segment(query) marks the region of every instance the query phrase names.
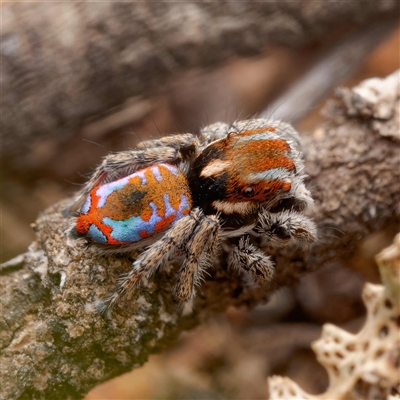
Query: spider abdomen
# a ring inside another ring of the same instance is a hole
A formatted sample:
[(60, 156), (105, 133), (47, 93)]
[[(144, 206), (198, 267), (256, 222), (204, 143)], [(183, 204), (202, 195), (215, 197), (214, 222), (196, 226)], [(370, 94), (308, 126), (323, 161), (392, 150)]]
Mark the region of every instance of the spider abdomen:
[(85, 236), (92, 241), (105, 244), (118, 245), (133, 243), (152, 236), (166, 229), (185, 215), (189, 213), (192, 207), (192, 201), (189, 187), (186, 179), (176, 166), (165, 164), (155, 164), (120, 179), (96, 187), (91, 190), (82, 206), (76, 221), (76, 229), (78, 233)]

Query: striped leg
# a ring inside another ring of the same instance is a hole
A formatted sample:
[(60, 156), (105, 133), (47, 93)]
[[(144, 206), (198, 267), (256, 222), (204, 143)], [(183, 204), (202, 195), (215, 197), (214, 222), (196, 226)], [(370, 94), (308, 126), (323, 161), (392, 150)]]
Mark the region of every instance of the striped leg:
[(249, 282), (258, 285), (263, 286), (272, 280), (275, 271), (274, 264), (266, 254), (250, 242), (250, 239), (247, 235), (240, 238), (238, 245), (233, 247), (228, 259), (228, 265), (236, 269), (240, 272), (245, 272)]

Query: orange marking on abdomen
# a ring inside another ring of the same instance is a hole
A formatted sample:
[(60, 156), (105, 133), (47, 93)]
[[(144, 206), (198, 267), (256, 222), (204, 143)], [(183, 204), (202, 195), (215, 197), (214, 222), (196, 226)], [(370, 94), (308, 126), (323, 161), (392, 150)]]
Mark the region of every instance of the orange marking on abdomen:
[[(165, 214), (165, 206), (162, 197), (163, 187), (165, 183), (164, 178), (160, 183), (156, 178), (153, 173), (150, 166), (145, 172), (147, 196), (142, 200), (142, 204), (145, 211), (143, 211), (139, 214), (146, 223), (150, 218), (153, 212), (149, 205), (152, 201), (156, 208), (156, 213), (159, 217), (163, 218)], [(161, 169), (164, 167), (159, 166), (160, 173), (162, 177)]]
[(143, 221), (148, 222), (150, 219), (153, 213), (153, 211), (150, 206), (146, 206), (144, 210), (141, 211), (140, 216)]

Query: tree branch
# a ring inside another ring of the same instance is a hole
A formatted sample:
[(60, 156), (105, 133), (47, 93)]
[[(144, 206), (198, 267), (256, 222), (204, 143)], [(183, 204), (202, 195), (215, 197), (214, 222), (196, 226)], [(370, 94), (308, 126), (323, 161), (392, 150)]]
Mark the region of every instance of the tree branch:
[(115, 288), (117, 277), (131, 269), (131, 262), (127, 257), (99, 256), (80, 246), (65, 234), (71, 220), (64, 211), (71, 200), (66, 200), (45, 210), (33, 226), (38, 237), (27, 253), (3, 265), (1, 284), (1, 334), (2, 344), (1, 365), (2, 399), (44, 399), (79, 398), (97, 384), (142, 365), (151, 353), (158, 352), (169, 345), (183, 330), (191, 328), (207, 318), (226, 309), (230, 305), (253, 305), (265, 300), (278, 288), (295, 283), (301, 275), (320, 266), (328, 259), (350, 256), (360, 239), (380, 229), (396, 230), (400, 221), (400, 191), (399, 187), (400, 173), (398, 166), (399, 142), (399, 72), (386, 78), (367, 81), (353, 89), (344, 89), (338, 92), (338, 99), (329, 103), (326, 122), (316, 130), (312, 138), (304, 138), (306, 154), (306, 170), (316, 203), (315, 216), (321, 239), (310, 255), (288, 252), (274, 254), (277, 262), (275, 281), (270, 287), (257, 290), (248, 288), (236, 273), (227, 270), (224, 253), (212, 269), (195, 302), (194, 312), (189, 316), (180, 315), (171, 293), (176, 274), (176, 266), (168, 268), (128, 296), (110, 316), (104, 317), (95, 312), (98, 300)]
[(31, 153), (33, 146), (47, 139), (54, 143), (61, 144), (78, 131), (92, 118), (98, 119), (113, 109), (138, 101), (140, 112), (146, 112), (146, 104), (141, 106), (140, 100), (163, 89), (171, 78), (190, 68), (210, 68), (234, 56), (246, 56), (260, 54), (269, 44), (280, 44), (297, 47), (331, 36), (332, 32), (344, 27), (370, 23), (375, 20), (388, 20), (398, 14), (399, 2), (395, 0), (376, 1), (324, 2), (296, 1), (286, 0), (278, 2), (226, 2), (216, 0), (212, 2), (166, 2), (151, 2), (125, 3), (121, 2), (21, 3), (4, 4), (2, 10), (2, 125), (4, 153), (7, 157)]

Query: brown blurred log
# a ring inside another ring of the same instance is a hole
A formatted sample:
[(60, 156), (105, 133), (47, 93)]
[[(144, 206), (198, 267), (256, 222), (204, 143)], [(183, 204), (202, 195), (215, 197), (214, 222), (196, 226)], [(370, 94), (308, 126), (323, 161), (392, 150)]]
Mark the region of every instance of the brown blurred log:
[(2, 9), (2, 111), (3, 153), (8, 157), (27, 155), (33, 146), (46, 140), (60, 145), (78, 131), (92, 118), (98, 119), (116, 109), (132, 102), (140, 104), (132, 112), (146, 112), (149, 104), (140, 102), (150, 95), (163, 89), (170, 79), (186, 70), (211, 68), (233, 56), (247, 56), (261, 54), (270, 43), (297, 47), (323, 40), (345, 27), (371, 23), (375, 20), (388, 20), (398, 14), (399, 2), (395, 0), (376, 1), (318, 2), (285, 0), (278, 2), (166, 2), (150, 2), (128, 3), (115, 2), (85, 3), (80, 2), (4, 3)]

